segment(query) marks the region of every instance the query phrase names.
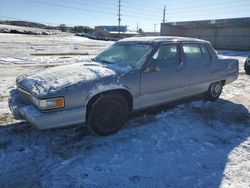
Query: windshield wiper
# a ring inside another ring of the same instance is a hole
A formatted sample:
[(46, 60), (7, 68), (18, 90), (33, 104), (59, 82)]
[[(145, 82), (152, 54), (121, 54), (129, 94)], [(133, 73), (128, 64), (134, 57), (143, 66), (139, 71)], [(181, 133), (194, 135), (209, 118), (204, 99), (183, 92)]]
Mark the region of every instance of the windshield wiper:
[(114, 63), (109, 61), (98, 59), (100, 58), (91, 58), (92, 61), (97, 62), (108, 64), (114, 64)]
[(104, 60), (100, 60), (100, 62), (107, 64), (115, 64), (109, 61)]
[(115, 64), (109, 61), (97, 59), (95, 57), (95, 61), (98, 62), (99, 62), (107, 64)]

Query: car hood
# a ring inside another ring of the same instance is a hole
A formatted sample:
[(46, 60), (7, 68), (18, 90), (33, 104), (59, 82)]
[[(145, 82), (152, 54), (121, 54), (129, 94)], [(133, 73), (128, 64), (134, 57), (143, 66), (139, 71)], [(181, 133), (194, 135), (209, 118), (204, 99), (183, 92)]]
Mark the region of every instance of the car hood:
[(23, 75), (18, 77), (16, 81), (17, 81), (17, 85), (37, 96), (43, 96), (49, 94), (54, 93), (63, 88), (73, 85), (91, 81), (99, 79), (110, 76), (114, 76), (117, 74), (124, 73), (130, 71), (131, 67), (120, 67), (113, 65), (106, 65), (95, 62), (89, 62), (87, 63), (77, 63), (49, 68), (34, 74)]

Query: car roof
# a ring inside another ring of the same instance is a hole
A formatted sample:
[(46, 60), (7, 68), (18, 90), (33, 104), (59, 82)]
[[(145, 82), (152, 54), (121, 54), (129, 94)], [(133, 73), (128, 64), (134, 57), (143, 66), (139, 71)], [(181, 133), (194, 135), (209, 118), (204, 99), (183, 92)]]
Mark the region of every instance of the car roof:
[(185, 37), (171, 36), (152, 36), (148, 37), (136, 37), (126, 38), (118, 41), (121, 42), (150, 42), (154, 43), (163, 42), (204, 42), (208, 43), (209, 42), (204, 40), (198, 39)]

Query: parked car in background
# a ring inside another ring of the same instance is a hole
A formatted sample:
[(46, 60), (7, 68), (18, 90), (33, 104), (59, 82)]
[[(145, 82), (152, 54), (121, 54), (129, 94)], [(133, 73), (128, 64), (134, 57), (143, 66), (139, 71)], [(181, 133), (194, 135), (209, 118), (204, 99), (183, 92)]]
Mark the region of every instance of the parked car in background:
[(246, 74), (250, 74), (250, 55), (249, 55), (245, 62), (244, 67)]
[(17, 89), (13, 89), (10, 93), (9, 106), (15, 118), (26, 120), (39, 129), (43, 129), (63, 127), (69, 126), (75, 124), (83, 125), (84, 123), (95, 133), (99, 135), (107, 135), (115, 132), (119, 130), (131, 112), (163, 104), (199, 94), (204, 94), (206, 100), (215, 101), (220, 95), (224, 85), (229, 84), (237, 79), (239, 73), (238, 64), (238, 60), (228, 59), (219, 59), (215, 51), (209, 42), (197, 39), (177, 37), (137, 37), (120, 40), (109, 48), (95, 57), (92, 62), (79, 63), (49, 68), (37, 73), (18, 77), (16, 81)]

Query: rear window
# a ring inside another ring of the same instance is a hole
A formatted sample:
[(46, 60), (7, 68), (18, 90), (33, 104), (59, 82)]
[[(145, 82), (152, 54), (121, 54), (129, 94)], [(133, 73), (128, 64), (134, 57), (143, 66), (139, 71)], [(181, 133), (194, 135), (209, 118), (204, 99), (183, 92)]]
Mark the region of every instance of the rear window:
[(183, 44), (183, 48), (184, 54), (185, 63), (188, 65), (195, 65), (205, 63), (209, 63), (210, 61), (210, 56), (208, 50), (205, 45), (201, 44)]

